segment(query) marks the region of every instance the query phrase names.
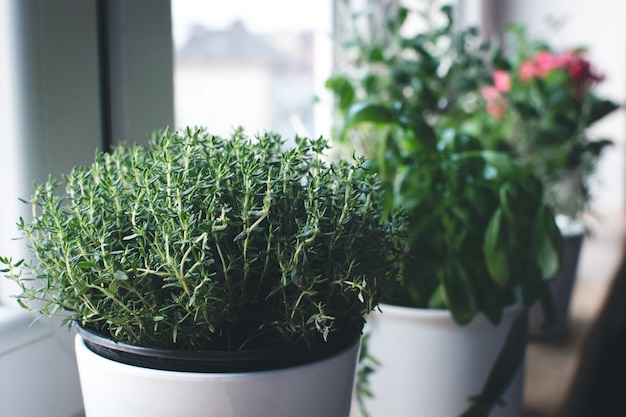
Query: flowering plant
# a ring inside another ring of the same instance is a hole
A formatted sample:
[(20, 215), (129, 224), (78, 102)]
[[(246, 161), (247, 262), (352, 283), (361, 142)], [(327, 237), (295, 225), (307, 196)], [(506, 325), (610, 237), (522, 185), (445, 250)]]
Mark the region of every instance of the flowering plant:
[(508, 150), (516, 159), (529, 166), (544, 182), (546, 201), (553, 206), (556, 212), (575, 217), (586, 208), (591, 198), (588, 187), (588, 179), (594, 170), (602, 150), (612, 142), (606, 139), (595, 140), (590, 137), (589, 127), (618, 108), (614, 102), (598, 97), (594, 87), (605, 78), (592, 66), (582, 48), (559, 51), (542, 42), (529, 40), (522, 26), (512, 26), (508, 33), (508, 40), (505, 51), (498, 51), (491, 60), (492, 76), (481, 87), (481, 94), (488, 117), (476, 111), (469, 124), (488, 147)]

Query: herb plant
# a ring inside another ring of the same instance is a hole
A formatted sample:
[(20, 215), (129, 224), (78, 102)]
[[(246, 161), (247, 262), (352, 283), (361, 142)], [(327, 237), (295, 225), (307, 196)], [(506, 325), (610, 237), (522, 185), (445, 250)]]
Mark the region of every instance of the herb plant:
[(429, 30), (407, 37), (401, 30), (405, 21), (414, 11), (400, 6), (388, 18), (381, 35), (358, 24), (362, 16), (356, 16), (355, 31), (346, 44), (345, 56), (354, 58), (344, 72), (328, 80), (327, 85), (336, 94), (339, 114), (339, 136), (350, 150), (358, 150), (368, 157), (368, 168), (380, 175), (385, 193), (385, 204), (389, 210), (400, 207), (407, 211), (409, 226), (409, 254), (405, 260), (402, 289), (384, 300), (389, 303), (422, 308), (448, 308), (458, 324), (468, 323), (480, 311), (495, 323), (499, 322), (503, 309), (519, 300), (528, 306), (540, 300), (549, 305), (548, 281), (559, 270), (562, 240), (551, 208), (543, 202), (542, 184), (529, 167), (520, 164), (507, 154), (485, 148), (484, 143), (466, 129), (466, 122), (484, 110), (480, 101), (480, 83), (488, 78), (488, 65), (482, 58), (485, 48), (474, 29), (456, 31), (452, 8), (445, 5), (437, 16), (443, 18), (444, 25), (433, 27), (431, 19), (436, 10), (428, 9), (417, 14), (427, 21)]
[(162, 132), (153, 136), (149, 147), (120, 145), (110, 154), (97, 152), (92, 166), (76, 167), (60, 181), (53, 179), (36, 186), (32, 199), (33, 221), (19, 220), (18, 227), (38, 259), (25, 262), (2, 258), (9, 276), (22, 287), (17, 302), (44, 315), (56, 315), (119, 341), (160, 348), (237, 350), (289, 346), (313, 346), (347, 330), (360, 330), (364, 315), (376, 306), (385, 290), (395, 286), (404, 248), (403, 218), (396, 212), (389, 214), (383, 209), (376, 176), (363, 170), (363, 158), (331, 164), (324, 161), (327, 140), (296, 138), (296, 146), (284, 151), (282, 137), (269, 133), (250, 139), (239, 129), (229, 138), (218, 137), (201, 128), (180, 133)]

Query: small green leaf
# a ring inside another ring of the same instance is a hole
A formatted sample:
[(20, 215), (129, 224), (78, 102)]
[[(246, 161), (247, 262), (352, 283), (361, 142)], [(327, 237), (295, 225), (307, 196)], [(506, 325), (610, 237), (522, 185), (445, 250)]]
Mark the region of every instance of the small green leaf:
[(241, 232), (232, 240), (235, 242), (240, 241), (245, 239), (247, 235), (247, 233), (245, 230)]
[(454, 262), (445, 266), (441, 278), (443, 284), (441, 288), (448, 307), (455, 321), (459, 324), (466, 324), (475, 316), (477, 308), (477, 304), (474, 291), (470, 280), (468, 274), (458, 262)]
[(536, 234), (539, 240), (537, 247), (536, 260), (542, 274), (542, 278), (548, 280), (558, 273), (561, 264), (563, 249), (563, 240), (560, 231), (557, 226), (551, 211), (544, 205), (540, 209), (536, 225)]
[(81, 261), (78, 263), (78, 267), (83, 270), (88, 270), (95, 266), (92, 262), (86, 261)]
[(129, 278), (127, 274), (124, 271), (118, 270), (114, 272), (114, 279), (122, 281), (128, 280)]
[(195, 304), (196, 300), (196, 295), (194, 292), (190, 298), (187, 304), (188, 307), (192, 307)]
[(483, 248), (483, 252), (488, 270), (494, 282), (503, 288), (509, 283), (510, 277), (509, 265), (504, 236), (507, 232), (506, 225), (503, 220), (504, 218), (502, 210), (498, 208), (490, 220), (485, 233), (485, 238)]

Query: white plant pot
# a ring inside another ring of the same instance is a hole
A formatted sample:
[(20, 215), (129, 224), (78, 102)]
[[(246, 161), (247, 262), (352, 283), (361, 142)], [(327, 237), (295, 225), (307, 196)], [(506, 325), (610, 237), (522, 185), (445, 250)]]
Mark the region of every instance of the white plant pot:
[(277, 370), (234, 373), (203, 373), (157, 370), (128, 365), (105, 358), (91, 351), (86, 345), (82, 337), (77, 334), (75, 344), (86, 417), (277, 417), (281, 416), (298, 417), (349, 417), (350, 405), (359, 346), (358, 340), (347, 348), (332, 356), (315, 362)]
[[(523, 311), (521, 305), (507, 308), (499, 325), (495, 327), (484, 315), (479, 315), (468, 325), (460, 326), (455, 323), (448, 310), (433, 310), (401, 307), (383, 304), (380, 312), (370, 314), (366, 330), (369, 335), (369, 353), (381, 363), (370, 377), (370, 387), (375, 397), (366, 401), (366, 409), (372, 417), (413, 417), (417, 416), (440, 417), (458, 417), (471, 406), (470, 398), (481, 393), (484, 384), (515, 320)], [(517, 417), (521, 415), (522, 405), (523, 370), (521, 368), (502, 398), (503, 402), (492, 410), (491, 417)]]

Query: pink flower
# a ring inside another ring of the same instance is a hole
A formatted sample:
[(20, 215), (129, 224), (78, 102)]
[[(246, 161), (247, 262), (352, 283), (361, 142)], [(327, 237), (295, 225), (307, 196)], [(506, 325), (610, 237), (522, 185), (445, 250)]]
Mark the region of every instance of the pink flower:
[(509, 92), (511, 88), (511, 80), (510, 75), (507, 71), (501, 70), (496, 70), (493, 75), (493, 79), (495, 87), (498, 92), (505, 93)]
[(483, 86), (481, 89), (481, 93), (482, 97), (486, 100), (486, 109), (489, 114), (493, 117), (498, 120), (502, 119), (506, 110), (508, 106), (508, 100), (500, 92), (495, 86)]
[(565, 63), (561, 56), (555, 55), (548, 51), (540, 51), (535, 55), (534, 60), (537, 76), (543, 78), (555, 69), (563, 67)]
[(580, 53), (568, 51), (557, 55), (547, 51), (540, 51), (531, 59), (524, 61), (520, 66), (518, 75), (521, 81), (525, 83), (535, 78), (544, 78), (549, 75), (552, 71), (559, 70), (566, 70), (573, 84), (578, 90), (582, 90), (590, 82), (597, 81), (601, 81), (604, 77), (593, 70), (589, 62), (582, 57)]
[(483, 98), (487, 101), (491, 101), (496, 100), (499, 96), (500, 98), (500, 93), (496, 87), (492, 86), (483, 86), (481, 89), (481, 94)]
[(521, 81), (525, 83), (528, 82), (534, 78), (544, 78), (554, 70), (565, 67), (566, 61), (562, 55), (555, 55), (548, 51), (544, 50), (536, 53), (533, 58), (523, 61), (519, 69), (519, 77)]
[(519, 72), (519, 76), (520, 80), (524, 83), (530, 82), (533, 78), (537, 77), (537, 72), (536, 67), (534, 62), (530, 60), (526, 60), (520, 65)]

